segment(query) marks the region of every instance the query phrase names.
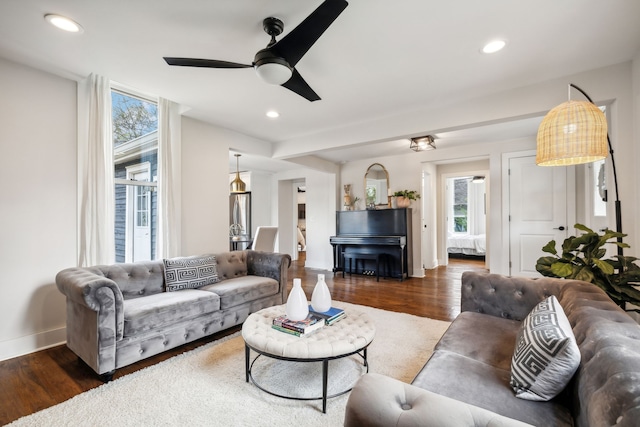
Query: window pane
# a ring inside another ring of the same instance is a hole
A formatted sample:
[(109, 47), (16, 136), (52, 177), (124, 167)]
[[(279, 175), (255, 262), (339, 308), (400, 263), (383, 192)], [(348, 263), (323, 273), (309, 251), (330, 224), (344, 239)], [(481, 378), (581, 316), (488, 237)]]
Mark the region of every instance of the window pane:
[(454, 205), (454, 216), (459, 217), (457, 216), (462, 216), (466, 217), (467, 215), (467, 205), (465, 204), (458, 204)]
[(467, 218), (465, 217), (455, 217), (454, 220), (454, 231), (457, 232), (466, 232), (467, 230)]
[(112, 91), (112, 109), (114, 160), (114, 175), (118, 183), (116, 187), (116, 216), (115, 220), (116, 262), (128, 262), (153, 259), (155, 255), (157, 209), (157, 194), (153, 185), (143, 186), (133, 184), (143, 182), (155, 183), (157, 175), (158, 118), (156, 104), (118, 91)]
[(455, 178), (453, 181), (453, 201), (452, 212), (453, 216), (452, 227), (452, 231), (458, 233), (466, 233), (468, 230), (467, 222), (468, 223), (468, 189), (469, 178)]
[(468, 195), (468, 183), (467, 179), (456, 179), (454, 182), (454, 204), (466, 204)]

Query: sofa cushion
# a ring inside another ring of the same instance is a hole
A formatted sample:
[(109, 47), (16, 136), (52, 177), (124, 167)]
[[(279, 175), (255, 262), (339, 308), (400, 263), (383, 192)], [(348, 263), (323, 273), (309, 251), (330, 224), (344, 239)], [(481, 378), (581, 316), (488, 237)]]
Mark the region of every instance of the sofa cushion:
[(474, 312), (462, 312), (450, 326), (447, 332), (440, 340), (434, 350), (444, 350), (508, 371), (510, 370), (516, 337), (521, 325), (520, 321), (505, 319)]
[(580, 363), (580, 353), (570, 324), (563, 310), (555, 296), (550, 296), (539, 303), (524, 320), (516, 341), (511, 370), (511, 385), (517, 397), (528, 400), (543, 401), (550, 400), (563, 390), (572, 378)]
[(164, 259), (164, 272), (166, 289), (168, 292), (186, 289), (192, 289), (219, 282), (216, 258), (212, 255), (205, 255), (203, 256), (179, 257), (178, 258)]
[(220, 309), (220, 297), (214, 293), (188, 289), (180, 292), (167, 292), (124, 301), (124, 337), (132, 336), (152, 329), (157, 330), (176, 323), (182, 320), (195, 318), (201, 315), (214, 312)]
[(226, 309), (250, 301), (273, 295), (279, 292), (279, 282), (273, 279), (265, 277), (248, 275), (231, 279), (228, 279), (212, 285), (208, 285), (199, 289), (202, 291), (210, 291), (220, 296), (220, 309)]
[[(471, 358), (447, 351), (437, 350), (432, 356), (414, 380), (412, 384), (416, 386), (496, 413), (511, 418), (536, 426), (573, 426), (573, 417), (568, 407), (555, 399), (548, 402), (538, 402), (516, 398), (509, 385), (510, 375), (509, 369), (501, 369)], [(482, 334), (491, 333), (485, 330)]]

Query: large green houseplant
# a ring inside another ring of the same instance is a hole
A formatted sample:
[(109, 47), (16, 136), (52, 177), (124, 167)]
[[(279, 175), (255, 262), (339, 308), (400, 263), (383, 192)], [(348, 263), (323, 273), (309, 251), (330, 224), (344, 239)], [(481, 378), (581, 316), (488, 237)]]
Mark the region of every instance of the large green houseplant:
[(571, 236), (564, 240), (562, 247), (562, 254), (557, 253), (555, 240), (550, 241), (541, 250), (552, 255), (542, 257), (537, 260), (536, 268), (543, 276), (582, 280), (595, 284), (602, 289), (621, 307), (625, 309), (625, 302), (640, 307), (640, 291), (637, 287), (640, 283), (640, 266), (634, 263), (638, 258), (631, 256), (616, 255), (613, 259), (602, 259), (606, 253), (605, 245), (610, 244), (625, 248), (630, 246), (616, 239), (628, 236), (606, 229), (600, 234), (581, 224), (577, 224), (573, 227), (583, 232), (580, 236)]

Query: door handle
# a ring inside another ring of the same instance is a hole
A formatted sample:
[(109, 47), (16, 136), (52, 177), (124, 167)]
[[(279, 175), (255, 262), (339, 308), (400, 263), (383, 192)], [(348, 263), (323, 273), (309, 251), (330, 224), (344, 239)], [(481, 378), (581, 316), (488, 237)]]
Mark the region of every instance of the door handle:
[(565, 230), (565, 227), (563, 226), (559, 226), (561, 227), (553, 228), (561, 231)]

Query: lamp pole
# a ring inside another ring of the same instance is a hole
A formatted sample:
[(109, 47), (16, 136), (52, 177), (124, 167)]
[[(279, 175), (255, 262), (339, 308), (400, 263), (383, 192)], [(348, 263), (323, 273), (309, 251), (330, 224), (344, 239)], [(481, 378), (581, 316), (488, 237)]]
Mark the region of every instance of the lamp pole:
[[(618, 184), (614, 153), (608, 131), (607, 132), (607, 139), (609, 150), (611, 157), (611, 161), (614, 181), (615, 197), (615, 209), (616, 233), (622, 233), (621, 203), (619, 199)], [(592, 100), (587, 93), (577, 86), (571, 82), (570, 87), (574, 88), (584, 95), (588, 101), (595, 105), (595, 104)], [(623, 248), (618, 245), (618, 255), (623, 255)], [(617, 241), (621, 243), (623, 238), (618, 236)]]

